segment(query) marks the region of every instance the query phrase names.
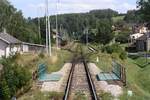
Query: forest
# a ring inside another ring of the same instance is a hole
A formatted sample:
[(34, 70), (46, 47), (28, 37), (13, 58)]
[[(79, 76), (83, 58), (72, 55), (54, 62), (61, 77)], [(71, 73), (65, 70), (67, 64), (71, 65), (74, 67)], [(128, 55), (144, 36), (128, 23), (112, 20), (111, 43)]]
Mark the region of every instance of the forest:
[[(126, 38), (123, 38), (124, 36), (128, 36), (131, 31), (130, 29), (131, 25), (137, 23), (142, 22), (141, 19), (140, 12), (135, 10), (131, 10), (126, 13), (128, 14), (121, 14), (111, 9), (103, 9), (101, 10), (93, 10), (86, 13), (82, 13), (62, 14), (58, 15), (58, 31), (62, 33), (66, 33), (70, 38), (80, 39), (84, 39), (85, 37), (86, 30), (88, 30), (89, 38), (90, 41), (105, 44), (109, 43), (113, 38), (115, 35), (117, 39), (115, 40), (122, 42), (126, 42)], [(9, 34), (10, 34), (22, 41), (26, 42), (35, 43), (40, 43), (45, 44), (45, 17), (37, 18), (24, 18), (24, 17), (21, 11), (16, 9), (13, 5), (7, 1), (3, 2), (4, 1), (1, 1), (0, 6), (0, 14), (1, 12), (0, 19), (0, 31), (3, 31), (4, 29), (5, 28)], [(56, 19), (55, 16), (50, 16), (51, 26), (51, 30), (56, 29), (56, 22), (55, 24)], [(113, 25), (118, 29), (123, 30), (123, 32), (117, 36), (116, 35), (113, 31), (112, 27)], [(39, 20), (40, 22), (40, 32), (41, 34), (39, 36), (39, 30), (38, 28), (39, 24)], [(117, 38), (120, 37), (124, 39), (121, 41)], [(122, 17), (122, 19), (116, 19), (120, 17)], [(139, 4), (140, 6), (140, 1)]]

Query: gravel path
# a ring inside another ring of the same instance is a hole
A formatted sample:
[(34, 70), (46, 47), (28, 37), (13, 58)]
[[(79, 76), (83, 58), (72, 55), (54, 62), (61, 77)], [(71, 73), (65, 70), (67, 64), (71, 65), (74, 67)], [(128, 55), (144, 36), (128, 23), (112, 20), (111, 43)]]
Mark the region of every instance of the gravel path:
[(41, 91), (50, 91), (48, 92), (52, 91), (59, 92), (64, 92), (66, 83), (67, 83), (67, 77), (71, 68), (71, 63), (66, 63), (62, 68), (60, 71), (56, 72), (53, 73), (60, 74), (62, 75), (62, 78), (58, 81), (54, 82), (56, 81), (45, 82), (42, 84)]
[(96, 76), (98, 73), (103, 72), (93, 63), (89, 63), (88, 66), (91, 73), (92, 77), (94, 81), (95, 87), (96, 85), (96, 90), (99, 91), (103, 91), (109, 93), (113, 94), (111, 95), (115, 97), (116, 97), (120, 96), (123, 92), (122, 87), (121, 87), (118, 85), (113, 85), (109, 84), (105, 81), (97, 81)]

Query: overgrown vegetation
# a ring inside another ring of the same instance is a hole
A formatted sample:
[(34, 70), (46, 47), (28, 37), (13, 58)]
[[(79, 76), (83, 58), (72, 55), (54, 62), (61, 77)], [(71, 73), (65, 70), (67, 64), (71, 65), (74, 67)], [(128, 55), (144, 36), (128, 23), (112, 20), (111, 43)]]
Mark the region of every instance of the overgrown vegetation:
[(0, 99), (9, 100), (11, 99), (11, 97), (20, 95), (21, 94), (25, 92), (30, 88), (31, 84), (30, 85), (31, 79), (31, 73), (24, 67), (26, 66), (22, 66), (16, 63), (15, 62), (16, 58), (17, 60), (17, 56), (11, 56), (8, 58), (4, 58), (2, 61), (2, 66), (4, 66), (3, 69), (0, 79), (1, 83), (0, 81)]
[(113, 100), (113, 96), (109, 93), (105, 93), (101, 91), (100, 90), (100, 94), (97, 96), (103, 100)]
[(113, 45), (108, 45), (103, 47), (102, 50), (102, 52), (106, 52), (110, 54), (115, 53), (117, 53), (119, 55), (120, 59), (124, 60), (125, 59), (127, 58), (127, 53), (121, 48), (119, 44), (111, 44)]

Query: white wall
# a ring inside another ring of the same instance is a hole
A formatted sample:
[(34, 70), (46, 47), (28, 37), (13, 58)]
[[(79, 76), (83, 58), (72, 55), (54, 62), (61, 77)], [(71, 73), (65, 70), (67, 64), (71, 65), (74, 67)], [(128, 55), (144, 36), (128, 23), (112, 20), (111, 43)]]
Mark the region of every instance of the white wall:
[(6, 56), (7, 58), (10, 54), (10, 47), (8, 47), (10, 46), (6, 47)]
[(9, 45), (0, 39), (0, 57), (5, 56), (6, 52), (5, 54), (6, 47)]
[(24, 44), (23, 43), (22, 48), (23, 52), (29, 52), (29, 46)]
[(21, 50), (21, 46), (19, 45), (11, 45), (11, 52), (14, 53), (22, 51)]
[(137, 39), (145, 34), (137, 33), (136, 33), (129, 36), (131, 37), (129, 38), (133, 39)]

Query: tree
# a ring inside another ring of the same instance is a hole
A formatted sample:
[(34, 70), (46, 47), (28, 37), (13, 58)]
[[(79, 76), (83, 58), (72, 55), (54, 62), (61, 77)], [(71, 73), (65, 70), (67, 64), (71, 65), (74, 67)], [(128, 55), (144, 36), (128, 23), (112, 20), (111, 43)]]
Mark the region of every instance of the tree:
[(9, 88), (5, 79), (1, 79), (3, 80), (0, 80), (1, 81), (0, 84), (0, 99), (9, 100), (10, 100), (10, 96), (11, 98), (10, 93), (10, 92)]
[(6, 28), (7, 32), (20, 40), (25, 42), (38, 43), (39, 43), (38, 36), (38, 26), (35, 25), (35, 23), (29, 23), (29, 21), (23, 17), (22, 13), (19, 9), (19, 11), (12, 5), (6, 0), (0, 0), (0, 32), (2, 32), (4, 28)]
[(139, 9), (140, 15), (145, 22), (148, 21), (149, 23), (150, 19), (150, 0), (139, 0), (137, 3), (138, 6), (137, 6)]
[(137, 10), (128, 10), (126, 16), (125, 14), (124, 21), (126, 21), (128, 23), (137, 23), (142, 22), (141, 15), (139, 11)]
[(113, 39), (114, 35), (112, 32), (112, 25), (110, 21), (111, 20), (105, 19), (101, 19), (103, 20), (99, 20), (97, 24), (97, 33), (95, 38), (97, 42), (104, 44), (107, 44), (108, 43)]

